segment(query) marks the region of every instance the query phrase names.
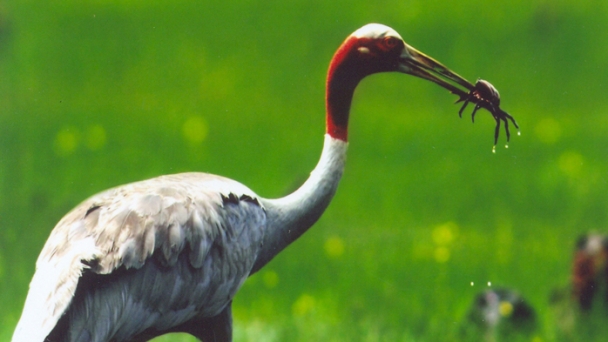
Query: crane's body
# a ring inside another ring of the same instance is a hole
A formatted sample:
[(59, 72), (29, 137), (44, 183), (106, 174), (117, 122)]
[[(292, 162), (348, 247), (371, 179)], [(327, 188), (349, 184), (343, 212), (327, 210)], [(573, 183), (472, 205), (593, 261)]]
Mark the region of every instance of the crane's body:
[[(169, 332), (187, 332), (206, 342), (232, 340), (231, 302), (244, 281), (263, 266), (316, 222), (328, 205), (336, 190), (343, 171), (347, 147), (347, 129), (351, 100), (355, 87), (364, 77), (379, 72), (396, 71), (410, 74), (430, 80), (463, 97), (468, 94), (452, 84), (453, 82), (471, 91), (474, 86), (435, 61), (407, 45), (394, 30), (380, 24), (368, 24), (350, 35), (337, 51), (330, 65), (327, 80), (326, 114), (327, 122), (324, 145), (320, 160), (306, 182), (292, 194), (278, 199), (264, 199), (240, 183), (222, 177), (201, 173), (188, 173), (164, 176), (111, 189), (89, 198), (66, 215), (54, 228), (39, 257), (21, 318), (13, 336), (12, 342), (99, 342), (144, 341)], [(449, 78), (451, 84), (438, 77)]]
[[(25, 307), (14, 341), (42, 341), (50, 334), (49, 341), (134, 341), (134, 336), (143, 341), (170, 331), (187, 332), (209, 341), (226, 341), (231, 335), (230, 304), (235, 294), (247, 277), (262, 267), (287, 245), (305, 232), (302, 228), (312, 225), (325, 209), (334, 193), (342, 173), (347, 143), (327, 136), (323, 156), (307, 182), (294, 193), (282, 199), (269, 200), (261, 198), (245, 186), (228, 178), (202, 173), (187, 173), (163, 176), (107, 190), (86, 200), (65, 216), (53, 230), (37, 261), (37, 269)], [(311, 199), (311, 191), (319, 194)]]

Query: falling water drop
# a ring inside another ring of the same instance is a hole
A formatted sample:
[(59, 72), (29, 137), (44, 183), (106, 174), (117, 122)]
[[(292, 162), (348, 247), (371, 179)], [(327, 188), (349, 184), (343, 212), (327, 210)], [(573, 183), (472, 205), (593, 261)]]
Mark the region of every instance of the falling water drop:
[(508, 149), (509, 147), (509, 145), (507, 144), (505, 144), (505, 148)]
[(521, 137), (521, 132), (519, 129), (517, 133), (519, 137), (520, 135)]
[(496, 145), (494, 145), (492, 149), (492, 153), (496, 153)]

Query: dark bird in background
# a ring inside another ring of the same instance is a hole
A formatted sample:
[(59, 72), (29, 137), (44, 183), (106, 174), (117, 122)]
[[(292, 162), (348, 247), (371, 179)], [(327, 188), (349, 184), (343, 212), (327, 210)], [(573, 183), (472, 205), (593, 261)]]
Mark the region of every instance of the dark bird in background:
[(604, 234), (592, 232), (579, 236), (576, 241), (567, 285), (559, 286), (552, 290), (549, 300), (550, 307), (560, 333), (573, 340), (586, 340), (591, 339), (598, 334), (606, 334), (603, 329), (608, 311), (608, 237)]
[(608, 274), (607, 270), (608, 264), (608, 238), (603, 235), (595, 233), (590, 233), (579, 237), (576, 244), (576, 248), (573, 259), (572, 270), (572, 296), (578, 304), (580, 309), (585, 312), (591, 310), (593, 304), (593, 300), (600, 289), (604, 291), (604, 302), (608, 304)]
[[(52, 231), (39, 257), (21, 318), (12, 338), (12, 342), (61, 342), (144, 341), (169, 332), (186, 332), (204, 341), (230, 341), (232, 337), (231, 302), (244, 281), (260, 269), (317, 221), (332, 199), (343, 172), (347, 147), (347, 131), (351, 102), (356, 85), (365, 77), (379, 72), (401, 72), (427, 79), (476, 104), (484, 97), (469, 96), (476, 87), (434, 60), (406, 44), (396, 31), (380, 24), (369, 24), (352, 33), (338, 49), (330, 63), (326, 86), (326, 134), (320, 160), (305, 183), (290, 195), (276, 199), (262, 198), (245, 186), (233, 180), (205, 173), (186, 173), (163, 176), (110, 189), (87, 199), (62, 218)], [(497, 102), (494, 98), (481, 104), (486, 107)]]

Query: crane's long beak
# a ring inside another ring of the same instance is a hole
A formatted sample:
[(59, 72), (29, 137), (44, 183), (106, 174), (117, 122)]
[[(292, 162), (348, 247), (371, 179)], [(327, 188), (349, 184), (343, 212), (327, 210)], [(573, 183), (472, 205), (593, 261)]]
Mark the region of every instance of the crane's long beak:
[(447, 89), (454, 94), (459, 96), (458, 102), (464, 101), (464, 105), (460, 108), (459, 115), (469, 102), (475, 103), (475, 107), (472, 114), (473, 119), (476, 112), (479, 108), (485, 108), (491, 113), (496, 122), (494, 141), (495, 146), (497, 142), (502, 121), (504, 124), (508, 142), (510, 137), (509, 128), (509, 120), (517, 128), (519, 128), (514, 118), (499, 107), (500, 101), (500, 97), (497, 90), (487, 81), (480, 80), (474, 85), (432, 58), (418, 51), (412, 47), (404, 43), (404, 47), (399, 59), (399, 63), (398, 70), (404, 73), (410, 74), (433, 82)]
[[(469, 92), (474, 89), (474, 85), (462, 77), (450, 70), (439, 62), (406, 44), (400, 58), (399, 67), (399, 71), (419, 77), (433, 82), (447, 89), (454, 94), (459, 95), (462, 99), (467, 97)], [(456, 86), (457, 84), (466, 89), (466, 91)]]

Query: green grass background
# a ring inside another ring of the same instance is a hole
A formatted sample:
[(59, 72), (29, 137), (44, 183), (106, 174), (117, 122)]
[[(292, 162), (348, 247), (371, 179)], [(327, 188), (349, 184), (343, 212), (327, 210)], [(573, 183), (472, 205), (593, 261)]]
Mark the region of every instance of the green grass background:
[[(356, 91), (351, 117), (349, 160), (339, 191), (321, 221), (259, 273), (248, 280), (234, 301), (235, 341), (458, 341), (461, 323), (475, 294), (491, 285), (516, 288), (536, 308), (540, 328), (524, 341), (600, 341), (607, 333), (602, 312), (589, 317), (576, 334), (566, 334), (549, 298), (553, 290), (567, 286), (574, 240), (580, 233), (606, 228), (607, 214), (608, 49), (608, 2), (602, 1), (390, 1), (230, 1), (7, 0), (0, 3), (0, 340), (8, 342), (22, 309), (36, 258), (52, 227), (67, 211), (92, 194), (112, 186), (169, 173), (198, 170), (238, 179), (264, 197), (278, 197), (294, 189), (314, 166), (321, 151), (324, 129), (324, 82), (328, 62), (343, 38), (367, 22), (380, 22), (395, 28), (409, 44), (432, 56), (472, 82), (481, 77), (493, 83), (502, 94), (501, 106), (516, 118), (523, 132), (504, 150), (504, 131), (495, 155), (492, 151), (494, 120), (484, 111), (472, 125), (469, 116), (458, 119), (455, 97), (432, 83), (400, 74), (382, 74), (365, 79)], [(157, 341), (192, 341), (189, 337), (173, 335)]]

